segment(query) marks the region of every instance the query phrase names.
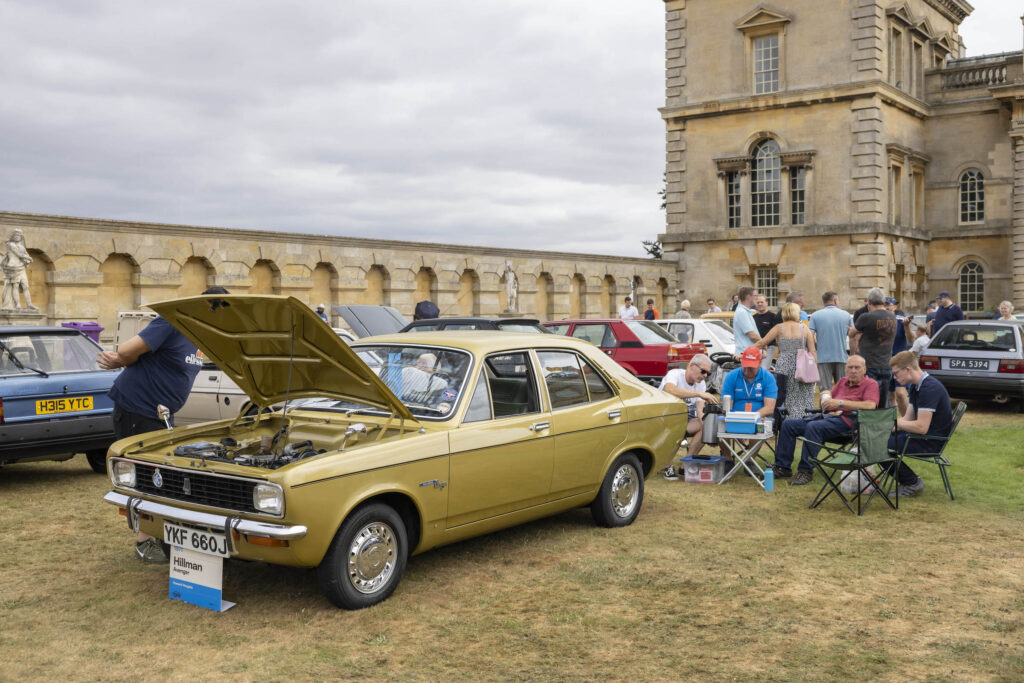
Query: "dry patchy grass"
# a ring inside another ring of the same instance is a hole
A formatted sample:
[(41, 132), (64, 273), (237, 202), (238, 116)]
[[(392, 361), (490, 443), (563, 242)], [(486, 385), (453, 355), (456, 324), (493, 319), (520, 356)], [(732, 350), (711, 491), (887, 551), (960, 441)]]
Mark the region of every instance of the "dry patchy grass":
[(130, 557), (131, 537), (120, 515), (99, 500), (109, 487), (105, 478), (92, 474), (81, 456), (69, 462), (15, 465), (0, 470), (0, 614), (0, 679), (190, 679), (267, 680), (389, 677), (414, 680), (459, 679), (859, 679), (1020, 680), (1024, 674), (1024, 451), (1019, 436), (1024, 417), (971, 404), (955, 445), (954, 502), (945, 499), (937, 471), (921, 468), (929, 489), (894, 513), (877, 502), (859, 519), (834, 502), (808, 511), (812, 490), (781, 485), (769, 495), (741, 476), (718, 488), (650, 479), (644, 509), (634, 526), (616, 530), (596, 529), (584, 509), (412, 557), (397, 593), (381, 606), (357, 612), (336, 611), (319, 595), (313, 571), (235, 562), (225, 566), (225, 595), (240, 604), (219, 615), (167, 599), (167, 567), (141, 566)]

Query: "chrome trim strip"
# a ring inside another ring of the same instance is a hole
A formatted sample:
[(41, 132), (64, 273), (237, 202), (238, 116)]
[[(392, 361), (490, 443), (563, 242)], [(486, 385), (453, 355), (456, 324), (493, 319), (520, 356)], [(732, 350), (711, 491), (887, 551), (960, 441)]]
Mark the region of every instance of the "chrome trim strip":
[(303, 525), (285, 525), (273, 524), (223, 515), (199, 512), (167, 505), (122, 494), (112, 490), (103, 497), (104, 502), (123, 508), (127, 508), (130, 498), (140, 501), (131, 507), (134, 511), (147, 513), (165, 519), (207, 527), (224, 531), (230, 522), (232, 529), (244, 534), (250, 534), (283, 540), (291, 540), (303, 538), (307, 533), (307, 527)]

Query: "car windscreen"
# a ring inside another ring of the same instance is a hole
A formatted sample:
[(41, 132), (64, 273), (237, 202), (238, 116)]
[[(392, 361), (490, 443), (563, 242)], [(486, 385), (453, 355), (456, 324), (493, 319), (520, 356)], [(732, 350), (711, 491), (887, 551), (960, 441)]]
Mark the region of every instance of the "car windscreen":
[(947, 325), (942, 328), (931, 341), (929, 345), (929, 350), (998, 351), (1004, 352), (1017, 350), (1017, 343), (1013, 325)]
[(79, 334), (51, 334), (35, 332), (19, 334), (0, 334), (0, 375), (6, 376), (69, 372), (100, 371), (96, 359), (100, 349), (87, 338)]
[(728, 345), (735, 345), (735, 340), (734, 333), (731, 327), (725, 323), (719, 320), (709, 320), (705, 322), (712, 334), (721, 342)]
[(497, 323), (499, 329), (503, 331), (537, 333), (552, 333), (538, 323), (536, 324), (519, 322), (501, 323), (503, 322)]
[[(417, 418), (436, 419), (449, 419), (453, 414), (464, 391), (468, 373), (472, 365), (472, 356), (467, 352), (460, 350), (413, 345), (387, 344), (389, 345), (352, 346), (356, 353)], [(293, 405), (312, 410), (353, 411), (373, 413), (382, 411), (350, 402), (324, 399), (296, 401)]]
[(677, 342), (676, 338), (653, 322), (647, 321), (626, 321), (625, 323), (629, 330), (644, 344), (661, 344)]

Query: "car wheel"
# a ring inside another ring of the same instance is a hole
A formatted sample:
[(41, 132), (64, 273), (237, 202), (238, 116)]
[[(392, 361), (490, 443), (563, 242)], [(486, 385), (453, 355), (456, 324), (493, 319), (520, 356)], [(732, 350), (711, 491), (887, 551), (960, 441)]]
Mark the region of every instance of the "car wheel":
[(318, 568), (318, 578), (322, 592), (334, 605), (346, 609), (360, 609), (382, 602), (393, 593), (403, 573), (408, 553), (406, 528), (402, 519), (394, 509), (381, 503), (373, 503), (357, 509), (347, 518), (337, 533), (327, 554)]
[(626, 526), (634, 521), (641, 508), (644, 494), (644, 482), (642, 470), (638, 458), (633, 453), (625, 453), (618, 458), (607, 472), (596, 499), (591, 504), (591, 513), (598, 526), (611, 527)]
[(106, 474), (107, 470), (106, 465), (107, 449), (98, 449), (86, 452), (86, 458), (92, 470), (99, 474)]

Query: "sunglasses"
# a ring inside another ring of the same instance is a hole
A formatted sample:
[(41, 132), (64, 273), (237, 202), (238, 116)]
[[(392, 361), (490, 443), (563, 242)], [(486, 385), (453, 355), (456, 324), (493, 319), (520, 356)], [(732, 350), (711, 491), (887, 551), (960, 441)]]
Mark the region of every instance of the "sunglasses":
[(700, 371), (703, 376), (708, 376), (710, 373), (710, 369), (705, 369), (698, 366), (698, 370)]

